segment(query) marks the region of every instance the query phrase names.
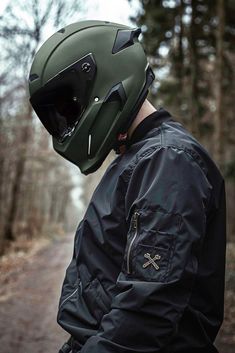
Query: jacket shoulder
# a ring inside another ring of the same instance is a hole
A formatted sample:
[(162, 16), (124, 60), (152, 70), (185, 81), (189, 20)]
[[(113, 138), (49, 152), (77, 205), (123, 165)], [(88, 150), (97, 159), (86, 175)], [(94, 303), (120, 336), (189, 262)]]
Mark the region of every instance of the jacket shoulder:
[(173, 149), (175, 154), (180, 153), (187, 155), (187, 159), (191, 160), (197, 164), (206, 176), (210, 178), (210, 175), (216, 174), (219, 179), (223, 179), (216, 165), (208, 152), (196, 138), (181, 124), (173, 120), (174, 121), (164, 122), (159, 127), (151, 130), (146, 134), (144, 138), (133, 145), (122, 159), (122, 163), (124, 167), (124, 171), (123, 176), (128, 179), (137, 165), (146, 158), (151, 158), (154, 164), (155, 156), (163, 149), (165, 150), (165, 154), (172, 153)]

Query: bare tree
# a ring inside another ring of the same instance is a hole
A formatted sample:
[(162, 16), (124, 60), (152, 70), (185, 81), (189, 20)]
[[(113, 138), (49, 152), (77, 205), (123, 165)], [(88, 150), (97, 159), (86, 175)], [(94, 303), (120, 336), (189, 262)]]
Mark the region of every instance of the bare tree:
[[(27, 162), (32, 149), (35, 143), (34, 126), (35, 125), (33, 112), (28, 100), (27, 82), (28, 78), (29, 66), (36, 51), (43, 40), (45, 32), (49, 29), (53, 32), (60, 26), (64, 25), (67, 18), (70, 22), (73, 15), (81, 12), (81, 2), (77, 0), (64, 1), (60, 0), (49, 0), (45, 1), (35, 0), (30, 0), (22, 2), (11, 1), (5, 10), (4, 15), (0, 17), (0, 40), (2, 51), (3, 65), (1, 65), (0, 80), (6, 80), (5, 85), (0, 93), (0, 107), (4, 104), (7, 108), (4, 114), (0, 108), (0, 140), (6, 139), (6, 148), (14, 149), (15, 154), (14, 158), (15, 160), (13, 166), (5, 162), (7, 158), (6, 151), (1, 150), (0, 155), (1, 178), (0, 190), (0, 209), (4, 208), (4, 217), (1, 217), (0, 238), (0, 254), (3, 250), (5, 240), (10, 241), (14, 240), (16, 235), (15, 230), (15, 224), (22, 200), (22, 190), (24, 190), (25, 174), (32, 166)], [(18, 127), (18, 132), (14, 135), (13, 129), (7, 138), (4, 132), (5, 127), (9, 125), (10, 120), (6, 117), (12, 112), (13, 119)], [(7, 202), (4, 202), (4, 198), (3, 194), (6, 175), (6, 170), (4, 173), (4, 162), (9, 169), (11, 177), (8, 181), (10, 185), (7, 188)], [(68, 192), (69, 188), (65, 188)]]

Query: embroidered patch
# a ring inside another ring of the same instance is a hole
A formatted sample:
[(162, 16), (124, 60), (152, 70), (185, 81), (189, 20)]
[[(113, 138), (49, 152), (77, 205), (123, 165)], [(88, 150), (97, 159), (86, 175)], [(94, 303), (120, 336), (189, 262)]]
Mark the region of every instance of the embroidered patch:
[(152, 258), (151, 259), (151, 255), (149, 253), (145, 253), (144, 256), (144, 257), (149, 260), (143, 264), (143, 268), (145, 268), (151, 264), (153, 265), (156, 270), (159, 270), (160, 267), (158, 265), (155, 261), (156, 260), (160, 260), (161, 258), (161, 256), (157, 254)]

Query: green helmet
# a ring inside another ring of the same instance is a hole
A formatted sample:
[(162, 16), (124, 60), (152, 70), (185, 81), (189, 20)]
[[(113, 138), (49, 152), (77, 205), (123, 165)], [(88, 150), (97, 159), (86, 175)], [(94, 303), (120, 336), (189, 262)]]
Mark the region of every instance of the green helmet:
[(83, 174), (88, 174), (98, 169), (112, 148), (118, 150), (118, 145), (132, 123), (148, 93), (148, 89), (154, 78), (154, 74), (149, 65), (144, 51), (138, 40), (138, 36), (141, 32), (140, 28), (133, 28), (120, 24), (103, 21), (81, 21), (64, 27), (50, 37), (39, 49), (33, 61), (29, 78), (30, 101), (37, 115), (45, 127), (52, 136), (54, 149), (65, 158), (78, 166)]

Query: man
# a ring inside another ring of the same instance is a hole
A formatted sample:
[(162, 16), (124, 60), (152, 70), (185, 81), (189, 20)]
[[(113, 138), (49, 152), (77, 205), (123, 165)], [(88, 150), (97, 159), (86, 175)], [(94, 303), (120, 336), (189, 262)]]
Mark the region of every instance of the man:
[(154, 76), (138, 38), (140, 30), (113, 23), (98, 21), (83, 21), (65, 27), (48, 39), (39, 50), (32, 65), (30, 76), (30, 101), (39, 118), (52, 136), (54, 149), (63, 156), (78, 166), (85, 175), (96, 171), (113, 147), (119, 155), (107, 169), (92, 197), (83, 219), (78, 226), (75, 237), (73, 257), (67, 269), (62, 289), (58, 312), (58, 323), (72, 336), (59, 352), (102, 353), (157, 353), (203, 353), (218, 352), (213, 343), (222, 322), (223, 314), (225, 248), (225, 198), (223, 178), (204, 148), (163, 108), (156, 110), (146, 98)]

